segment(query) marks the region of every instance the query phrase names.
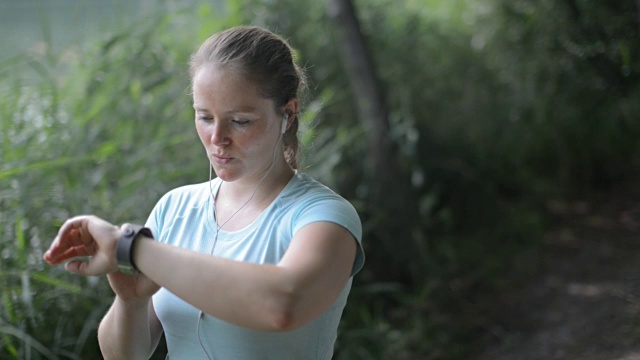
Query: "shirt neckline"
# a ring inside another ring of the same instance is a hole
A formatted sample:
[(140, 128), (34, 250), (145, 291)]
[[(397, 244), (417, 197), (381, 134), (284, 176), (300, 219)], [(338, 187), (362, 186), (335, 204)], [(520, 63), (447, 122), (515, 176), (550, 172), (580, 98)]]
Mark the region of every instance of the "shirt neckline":
[[(285, 186), (269, 205), (264, 209), (256, 219), (242, 229), (234, 231), (227, 231), (223, 229), (219, 229), (219, 235), (222, 235), (217, 240), (220, 241), (225, 238), (228, 240), (233, 240), (239, 237), (244, 237), (246, 233), (250, 232), (262, 222), (267, 215), (280, 201), (298, 179), (299, 173), (297, 169), (294, 169), (294, 174)], [(216, 177), (213, 181), (211, 191), (207, 191), (207, 195), (208, 199), (206, 208), (207, 212), (206, 219), (207, 217), (206, 225), (209, 231), (215, 235), (217, 230), (214, 215), (214, 201), (210, 201), (216, 198), (222, 183), (222, 180)], [(209, 190), (209, 184), (207, 181), (207, 190)]]

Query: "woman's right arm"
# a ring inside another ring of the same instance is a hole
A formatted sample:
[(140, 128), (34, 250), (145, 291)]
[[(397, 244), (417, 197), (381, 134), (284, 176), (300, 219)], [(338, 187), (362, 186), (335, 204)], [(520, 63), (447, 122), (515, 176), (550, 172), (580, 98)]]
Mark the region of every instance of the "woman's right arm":
[(124, 301), (117, 295), (112, 305), (100, 324), (98, 331), (98, 338), (102, 354), (105, 359), (148, 359), (155, 350), (162, 334), (162, 326), (156, 314), (150, 297), (128, 301)]

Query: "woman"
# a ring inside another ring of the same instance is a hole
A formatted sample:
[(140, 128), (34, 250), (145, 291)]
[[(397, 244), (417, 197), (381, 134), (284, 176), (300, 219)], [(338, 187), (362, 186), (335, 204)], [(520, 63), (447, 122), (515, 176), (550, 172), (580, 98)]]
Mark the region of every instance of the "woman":
[[(362, 267), (364, 256), (361, 246), (361, 223), (354, 209), (348, 202), (308, 176), (296, 170), (298, 90), (303, 82), (302, 73), (293, 61), (291, 48), (283, 39), (268, 31), (257, 27), (236, 27), (217, 34), (208, 39), (191, 58), (191, 75), (196, 128), (217, 178), (204, 183), (180, 187), (169, 192), (155, 206), (144, 228), (128, 224), (118, 227), (94, 216), (80, 216), (66, 221), (44, 257), (49, 264), (65, 263), (68, 271), (84, 275), (106, 275), (116, 296), (98, 331), (100, 347), (106, 359), (145, 359), (152, 355), (164, 331), (170, 359), (331, 359), (339, 322), (354, 275)], [(91, 256), (88, 262), (73, 260), (77, 256)]]

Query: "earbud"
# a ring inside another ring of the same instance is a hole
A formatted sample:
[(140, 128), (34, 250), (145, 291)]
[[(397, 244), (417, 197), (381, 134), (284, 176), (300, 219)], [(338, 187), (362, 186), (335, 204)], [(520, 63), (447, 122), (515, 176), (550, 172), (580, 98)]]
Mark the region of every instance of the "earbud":
[(281, 134), (284, 134), (286, 132), (288, 120), (289, 118), (288, 114), (285, 114), (283, 118), (281, 129)]

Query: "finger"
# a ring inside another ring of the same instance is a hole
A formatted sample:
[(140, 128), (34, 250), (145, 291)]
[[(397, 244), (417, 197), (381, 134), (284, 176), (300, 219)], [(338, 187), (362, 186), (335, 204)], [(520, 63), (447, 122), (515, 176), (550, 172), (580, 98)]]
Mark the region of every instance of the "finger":
[(60, 228), (56, 237), (52, 243), (49, 249), (45, 254), (45, 260), (57, 258), (60, 254), (66, 252), (71, 247), (77, 246), (88, 241), (89, 240), (83, 238), (90, 235), (87, 231), (83, 231), (86, 227), (86, 222), (88, 222), (88, 216), (79, 216), (67, 220)]
[(60, 251), (61, 248), (70, 236), (73, 236), (74, 231), (76, 231), (77, 227), (77, 222), (72, 219), (69, 219), (61, 226), (57, 234), (49, 248), (47, 252), (50, 256), (55, 256), (56, 253)]
[(55, 257), (46, 253), (44, 259), (51, 265), (57, 264), (79, 257), (84, 257), (93, 256), (95, 253), (95, 251), (91, 251), (85, 247), (73, 247), (64, 252), (65, 253), (58, 254), (57, 253)]
[(51, 249), (44, 254), (44, 260), (51, 264), (56, 264), (70, 259), (75, 257), (82, 256), (90, 256), (93, 254), (92, 249), (85, 246), (84, 245), (76, 246), (69, 244), (68, 247), (64, 246), (58, 246)]
[(65, 265), (65, 269), (70, 272), (85, 276), (94, 276), (105, 275), (112, 272), (118, 270), (109, 268), (108, 264), (102, 256), (93, 256), (89, 261), (85, 261), (75, 260), (70, 262)]
[[(97, 243), (92, 237), (84, 235), (83, 240), (75, 242), (72, 244), (70, 243), (68, 248), (62, 247), (57, 248), (59, 251), (51, 252), (47, 252), (44, 257), (47, 262), (51, 264), (63, 262), (71, 259), (75, 257), (90, 256), (95, 255), (98, 249)], [(74, 246), (77, 242), (79, 245)]]
[(69, 271), (69, 272), (81, 275), (85, 275), (88, 262), (86, 261), (75, 260), (75, 261), (68, 262), (65, 266), (65, 270)]

